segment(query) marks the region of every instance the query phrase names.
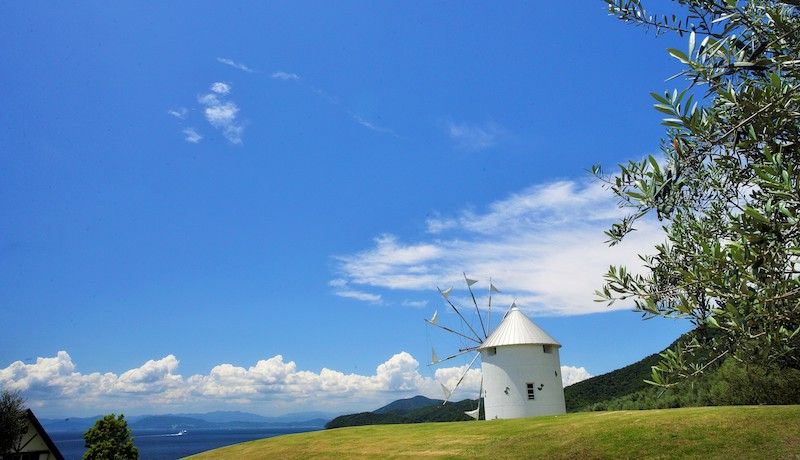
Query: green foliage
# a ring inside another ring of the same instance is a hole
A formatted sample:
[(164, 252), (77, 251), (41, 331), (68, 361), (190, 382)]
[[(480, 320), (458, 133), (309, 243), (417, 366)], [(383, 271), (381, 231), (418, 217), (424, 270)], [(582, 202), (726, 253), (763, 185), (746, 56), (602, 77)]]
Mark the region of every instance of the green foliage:
[(109, 414), (100, 419), (84, 434), (85, 446), (87, 450), (83, 458), (90, 460), (121, 460), (138, 459), (138, 450), (134, 445), (131, 431), (122, 415)]
[(20, 447), (20, 443), (27, 430), (27, 421), (25, 404), (24, 400), (18, 391), (10, 391), (3, 389), (0, 395), (0, 456), (17, 451)]
[[(641, 275), (612, 265), (597, 301), (631, 301), (644, 316), (686, 318), (699, 327), (698, 337), (662, 354), (662, 360), (647, 380), (662, 387), (702, 374), (730, 356), (744, 363), (760, 363), (770, 370), (800, 367), (800, 139), (800, 2), (765, 0), (676, 0), (677, 15), (654, 15), (637, 0), (606, 0), (612, 14), (623, 20), (661, 33), (674, 32), (688, 38), (686, 50), (670, 49), (668, 53), (681, 64), (686, 87), (662, 94), (653, 94), (655, 109), (665, 114), (666, 135), (661, 146), (663, 161), (652, 157), (622, 165), (614, 177), (606, 176), (598, 165), (592, 171), (604, 181), (631, 213), (606, 231), (610, 244), (618, 244), (642, 217), (653, 216), (662, 223), (667, 241), (654, 247), (654, 254), (642, 255), (645, 270)], [(694, 358), (701, 350), (708, 359)]]

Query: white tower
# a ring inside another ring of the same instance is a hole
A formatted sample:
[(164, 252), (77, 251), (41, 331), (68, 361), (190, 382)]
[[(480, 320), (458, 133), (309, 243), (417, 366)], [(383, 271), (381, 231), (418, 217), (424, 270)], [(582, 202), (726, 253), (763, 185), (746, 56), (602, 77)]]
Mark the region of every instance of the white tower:
[(562, 414), (566, 412), (564, 394), (561, 376), (559, 352), (561, 345), (523, 314), (517, 307), (513, 306), (499, 325), (478, 348), (481, 354), (484, 388), (485, 420), (515, 418), (545, 415)]

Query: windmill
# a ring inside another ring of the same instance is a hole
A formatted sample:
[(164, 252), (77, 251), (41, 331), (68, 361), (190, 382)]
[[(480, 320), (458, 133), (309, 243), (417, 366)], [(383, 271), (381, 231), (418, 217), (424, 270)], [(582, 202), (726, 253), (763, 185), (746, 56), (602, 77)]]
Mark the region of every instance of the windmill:
[[(460, 332), (451, 327), (440, 324), (438, 310), (434, 311), (433, 316), (425, 321), (430, 325), (458, 337), (466, 342), (466, 346), (461, 347), (455, 352), (441, 359), (432, 347), (430, 366), (434, 366), (467, 354), (474, 353), (473, 357), (453, 388), (451, 389), (440, 383), (444, 396), (443, 405), (447, 403), (452, 395), (458, 388), (480, 355), (479, 348), (488, 337), (487, 324), (491, 327), (492, 294), (501, 292), (489, 281), (488, 309), (485, 323), (472, 288), (478, 281), (467, 277), (465, 273), (462, 273), (465, 283), (470, 295), (480, 325), (479, 329), (468, 321), (461, 309), (450, 299), (453, 287), (443, 290), (437, 287), (438, 292), (445, 301), (447, 306), (455, 312), (459, 319), (461, 327), (466, 327), (466, 331)], [(479, 416), (481, 400), (483, 392), (483, 380), (482, 378), (478, 398), (478, 406), (475, 410), (464, 412), (477, 420)]]
[(483, 399), (486, 419), (501, 419), (565, 413), (563, 386), (560, 375), (559, 343), (521, 312), (514, 301), (496, 328), (491, 330), (492, 295), (500, 292), (490, 280), (488, 306), (485, 322), (472, 288), (478, 281), (463, 275), (480, 327), (469, 322), (463, 313), (468, 309), (460, 308), (451, 299), (452, 287), (445, 290), (437, 288), (448, 308), (453, 310), (459, 319), (461, 330), (440, 323), (438, 309), (426, 322), (431, 326), (458, 337), (464, 344), (451, 354), (441, 360), (433, 348), (430, 366), (434, 366), (458, 357), (474, 353), (469, 363), (452, 389), (440, 383), (445, 396), (443, 404), (447, 403), (480, 356), (482, 375), (477, 409), (464, 413), (478, 420)]

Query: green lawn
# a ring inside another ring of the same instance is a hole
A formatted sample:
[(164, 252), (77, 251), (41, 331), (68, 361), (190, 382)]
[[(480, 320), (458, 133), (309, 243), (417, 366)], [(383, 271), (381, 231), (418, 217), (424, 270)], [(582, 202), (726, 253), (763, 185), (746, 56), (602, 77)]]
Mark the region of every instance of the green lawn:
[(202, 453), (191, 459), (324, 458), (346, 458), (361, 457), (382, 458), (401, 457), (472, 458), (682, 458), (800, 458), (800, 406), (778, 406), (709, 407), (638, 411), (592, 412), (514, 420), (350, 427), (316, 432), (287, 435), (239, 444)]

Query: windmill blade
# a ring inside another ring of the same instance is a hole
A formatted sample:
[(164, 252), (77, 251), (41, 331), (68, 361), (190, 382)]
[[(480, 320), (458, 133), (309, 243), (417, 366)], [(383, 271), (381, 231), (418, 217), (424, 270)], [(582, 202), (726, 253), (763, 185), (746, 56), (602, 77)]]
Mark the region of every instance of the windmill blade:
[(455, 305), (450, 301), (449, 297), (444, 294), (444, 292), (447, 292), (448, 296), (452, 288), (450, 288), (446, 291), (442, 291), (442, 290), (437, 287), (437, 288), (447, 302), (467, 326), (474, 335), (476, 340), (480, 343), (482, 343), (480, 336), (474, 329), (471, 325), (464, 317)]
[(432, 348), (432, 352), (431, 363), (428, 365), (433, 365), (438, 363), (441, 361), (436, 353), (434, 348)]
[(449, 299), (449, 296), (453, 289), (453, 287), (451, 287), (443, 291), (437, 287), (437, 290), (438, 288), (440, 293), (445, 299)]
[(437, 325), (438, 323), (438, 310), (436, 310), (433, 315), (431, 319), (428, 322), (434, 325)]
[(487, 321), (489, 330), (492, 330), (491, 322), (492, 302), (492, 293), (497, 292), (497, 293), (501, 292), (493, 285), (491, 278), (490, 279), (489, 299), (488, 302), (488, 310)]
[(460, 351), (447, 357), (443, 359), (439, 359), (436, 361), (428, 365), (430, 366), (448, 361), (452, 359), (462, 355), (476, 350), (476, 347), (472, 347)]
[(481, 341), (474, 338), (461, 333), (450, 328), (439, 324), (434, 323), (426, 319), (425, 322), (434, 326), (442, 329), (472, 341), (478, 344), (479, 344), (483, 343)]
[(490, 293), (501, 293), (501, 291), (492, 284), (490, 280)]
[[(474, 363), (480, 354), (481, 353), (477, 353), (470, 362), (465, 370), (452, 390), (448, 390), (451, 394), (444, 400), (442, 405), (444, 405), (448, 402), (449, 398), (457, 389), (463, 381), (465, 377), (468, 372), (472, 367)], [(446, 389), (444, 385), (441, 386)]]
[(440, 382), (440, 385), (444, 395), (444, 398), (445, 402), (451, 397), (452, 393), (449, 389), (442, 384)]
[(470, 287), (478, 281), (467, 278), (465, 272), (462, 272), (463, 275), (467, 284), (467, 286), (474, 304), (481, 326), (482, 330), (484, 334), (484, 338), (488, 338), (488, 334), (486, 333), (486, 329), (484, 324), (482, 318), (480, 311), (478, 307), (476, 299), (472, 290)]
[(481, 380), (478, 398), (478, 407), (474, 410), (469, 411), (465, 411), (465, 414), (471, 417), (476, 420), (479, 420), (483, 389), (483, 376), (481, 376)]

